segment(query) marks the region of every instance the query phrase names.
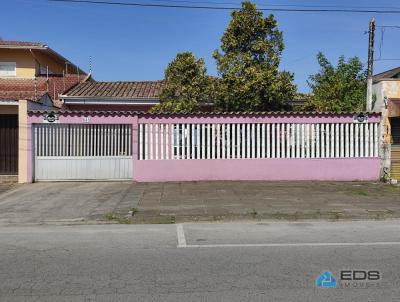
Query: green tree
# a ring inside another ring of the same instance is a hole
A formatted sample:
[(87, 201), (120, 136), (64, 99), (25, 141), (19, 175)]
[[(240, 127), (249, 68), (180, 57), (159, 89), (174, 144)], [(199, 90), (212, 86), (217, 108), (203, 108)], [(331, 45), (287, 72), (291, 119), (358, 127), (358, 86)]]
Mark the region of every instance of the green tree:
[(340, 111), (362, 111), (364, 107), (366, 96), (366, 72), (363, 67), (362, 63), (358, 57), (354, 57), (347, 60), (342, 55), (339, 59), (337, 67), (334, 67), (321, 52), (316, 56), (321, 69), (319, 72), (309, 77), (308, 84), (312, 92), (312, 96), (307, 104), (306, 108), (310, 110), (339, 112)]
[(213, 55), (216, 61), (218, 71), (221, 77), (218, 83), (218, 94), (215, 104), (217, 109), (227, 111), (238, 111), (279, 110), (288, 106), (287, 102), (295, 96), (296, 88), (292, 83), (294, 75), (286, 71), (280, 72), (279, 67), (281, 56), (284, 46), (282, 32), (278, 30), (276, 21), (273, 15), (264, 18), (262, 12), (258, 11), (255, 4), (243, 1), (241, 10), (233, 11), (231, 15), (231, 20), (221, 39), (221, 51), (215, 50)]
[(210, 77), (206, 75), (206, 71), (205, 64), (203, 59), (196, 59), (191, 52), (185, 52), (181, 53), (178, 53), (175, 59), (169, 63), (165, 71), (165, 77), (166, 85), (160, 95), (160, 103), (151, 109), (152, 112), (178, 113), (187, 113), (199, 111), (199, 105), (200, 103), (209, 101), (211, 91), (212, 81)]

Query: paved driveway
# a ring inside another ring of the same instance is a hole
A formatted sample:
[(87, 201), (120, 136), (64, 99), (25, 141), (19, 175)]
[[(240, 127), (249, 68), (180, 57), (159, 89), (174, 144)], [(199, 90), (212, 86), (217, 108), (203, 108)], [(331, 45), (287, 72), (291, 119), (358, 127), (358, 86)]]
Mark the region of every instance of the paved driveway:
[(117, 214), (123, 217), (129, 213), (142, 193), (140, 184), (133, 186), (132, 182), (56, 182), (54, 183), (37, 183), (33, 184), (19, 185), (8, 191), (0, 193), (0, 224), (15, 223), (32, 223), (77, 222), (97, 220), (107, 220), (106, 216), (112, 213)]

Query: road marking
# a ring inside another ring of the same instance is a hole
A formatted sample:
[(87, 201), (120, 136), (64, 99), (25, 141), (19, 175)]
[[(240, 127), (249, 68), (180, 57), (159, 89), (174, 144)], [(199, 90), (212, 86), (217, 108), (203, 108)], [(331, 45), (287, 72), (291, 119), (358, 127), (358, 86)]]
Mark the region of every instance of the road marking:
[(176, 226), (177, 230), (178, 248), (182, 248), (187, 247), (186, 239), (185, 236), (183, 226), (183, 224), (177, 224)]
[[(341, 246), (381, 246), (396, 245), (400, 245), (400, 242), (360, 242), (354, 243), (348, 242), (338, 243), (340, 242), (316, 243), (280, 243), (258, 244), (215, 244), (193, 245), (187, 245), (185, 238), (184, 245), (178, 245), (178, 247), (185, 248), (213, 248), (236, 247), (323, 247), (336, 246), (340, 247)], [(179, 241), (179, 231), (178, 233), (178, 243)]]
[(213, 248), (236, 247), (325, 247), (334, 246), (338, 247), (353, 246), (379, 246), (400, 245), (400, 242), (389, 242), (391, 241), (384, 242), (315, 242), (293, 243), (279, 243), (241, 244), (205, 244), (197, 245), (187, 244), (184, 231), (183, 224), (177, 224), (176, 226), (177, 230), (178, 248)]

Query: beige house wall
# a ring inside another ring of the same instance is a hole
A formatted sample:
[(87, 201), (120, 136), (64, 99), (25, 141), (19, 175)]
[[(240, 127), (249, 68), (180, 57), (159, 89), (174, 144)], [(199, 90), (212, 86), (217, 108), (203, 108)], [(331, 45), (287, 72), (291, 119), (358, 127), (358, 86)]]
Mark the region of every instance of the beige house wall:
[[(45, 52), (41, 51), (33, 50), (33, 53), (38, 64), (36, 72), (39, 76), (40, 70), (40, 66), (44, 68), (48, 67), (49, 68), (49, 72), (55, 74), (61, 74), (64, 72), (66, 73), (65, 68), (66, 70), (65, 62), (62, 62), (58, 60), (56, 62), (55, 59), (48, 56)], [(72, 73), (74, 73), (72, 69), (67, 72)]]
[(389, 79), (387, 80), (383, 80), (378, 82), (373, 85), (373, 94), (376, 99), (373, 109), (374, 112), (382, 112), (385, 108), (385, 104), (384, 100), (386, 97), (389, 102), (388, 104), (388, 115), (392, 117), (395, 116), (399, 116), (398, 100), (400, 100), (400, 80), (394, 80)]
[(16, 77), (27, 78), (31, 78), (35, 77), (36, 73), (36, 63), (29, 50), (2, 49), (0, 49), (0, 62), (16, 62)]
[[(40, 74), (40, 65), (44, 68), (48, 67), (50, 73), (57, 74), (61, 74), (65, 71), (66, 67), (65, 62), (63, 62), (59, 59), (57, 59), (44, 51), (38, 50), (18, 49), (0, 49), (0, 62), (16, 62), (16, 78), (33, 78)], [(71, 67), (67, 70), (69, 74), (76, 74), (76, 69)]]
[(383, 83), (383, 87), (385, 94), (386, 97), (391, 98), (400, 98), (400, 81), (398, 80), (393, 80), (389, 81), (384, 81)]
[(398, 80), (392, 80), (390, 81), (384, 81), (383, 84), (384, 93), (386, 97), (387, 97), (389, 101), (388, 108), (389, 117), (395, 117), (400, 116), (400, 81)]
[(26, 183), (28, 178), (27, 172), (28, 160), (28, 119), (28, 100), (20, 100), (18, 108), (19, 108), (18, 112), (19, 130), (18, 128), (19, 134), (18, 159), (18, 183)]

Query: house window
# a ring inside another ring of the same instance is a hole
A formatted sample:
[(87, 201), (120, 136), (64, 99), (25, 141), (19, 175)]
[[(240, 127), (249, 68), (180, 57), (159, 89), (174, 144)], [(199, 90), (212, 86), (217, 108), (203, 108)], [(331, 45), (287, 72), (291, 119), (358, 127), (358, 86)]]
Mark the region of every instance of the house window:
[(5, 77), (15, 77), (16, 75), (16, 63), (14, 62), (0, 62), (0, 76)]

